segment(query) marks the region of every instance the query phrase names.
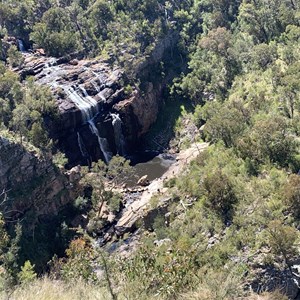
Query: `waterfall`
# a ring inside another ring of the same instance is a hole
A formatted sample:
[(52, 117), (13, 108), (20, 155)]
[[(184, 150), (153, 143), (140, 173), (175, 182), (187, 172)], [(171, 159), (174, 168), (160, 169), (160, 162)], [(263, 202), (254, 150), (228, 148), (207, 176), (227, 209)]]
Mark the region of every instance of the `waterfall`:
[[(103, 155), (105, 163), (108, 163), (112, 157), (110, 150), (109, 144), (106, 138), (101, 137), (97, 127), (94, 121), (94, 116), (99, 112), (98, 107), (98, 102), (90, 96), (89, 96), (87, 92), (83, 86), (79, 86), (78, 88), (70, 87), (64, 88), (67, 94), (70, 99), (80, 110), (82, 115), (83, 121), (88, 123), (92, 133), (97, 136), (98, 141), (100, 149)], [(84, 157), (85, 152), (87, 152), (83, 150), (85, 149), (80, 136), (78, 132), (78, 142), (81, 153)]]
[(108, 141), (104, 138), (100, 137), (100, 135), (97, 127), (93, 119), (89, 119), (88, 121), (92, 133), (97, 136), (100, 149), (103, 154), (106, 163), (107, 163), (111, 160), (112, 156), (112, 154), (110, 151)]
[(125, 144), (125, 140), (122, 131), (122, 121), (119, 115), (120, 114), (117, 114), (111, 113), (112, 120), (112, 124), (114, 132), (115, 142), (118, 154), (123, 155), (124, 153)]
[[(100, 134), (94, 122), (94, 118), (99, 112), (98, 100), (89, 95), (83, 84), (77, 84), (73, 85), (66, 83), (68, 82), (61, 83), (67, 71), (59, 65), (57, 59), (51, 58), (45, 64), (39, 80), (40, 84), (49, 84), (49, 78), (51, 78), (50, 86), (54, 89), (60, 88), (63, 89), (68, 99), (80, 110), (83, 124), (88, 123), (91, 133), (97, 137), (100, 149), (103, 154), (104, 160), (107, 164), (109, 162), (113, 155), (110, 150), (109, 144), (106, 138), (100, 136)], [(101, 92), (101, 87), (98, 83), (98, 79), (101, 83), (101, 76), (93, 71), (92, 72), (96, 76), (89, 81), (94, 87), (100, 98), (104, 101), (106, 100), (104, 96)], [(77, 136), (77, 141), (81, 154), (84, 158), (88, 158), (89, 154), (83, 142), (82, 138), (78, 131)], [(91, 71), (88, 67), (83, 67), (84, 71)]]
[(83, 94), (87, 102), (90, 104), (92, 109), (94, 108), (95, 109), (95, 113), (96, 113), (100, 112), (98, 110), (98, 102), (90, 96), (88, 94), (84, 87), (80, 86), (79, 87)]
[(79, 132), (77, 132), (77, 136), (78, 144), (82, 157), (84, 158), (88, 157), (88, 155), (84, 144), (81, 136)]
[(92, 119), (94, 115), (93, 111), (93, 107), (97, 114), (98, 111), (97, 106), (97, 104), (98, 104), (96, 100), (91, 97), (87, 95), (87, 93), (84, 88), (80, 87), (81, 90), (84, 94), (84, 96), (80, 95), (74, 87), (70, 87), (68, 88), (64, 88), (65, 91), (72, 102), (78, 107), (81, 112), (82, 116), (84, 122), (87, 122)]
[[(97, 127), (93, 120), (94, 115), (98, 113), (98, 104), (96, 100), (89, 96), (87, 92), (83, 86), (79, 86), (79, 90), (83, 93), (81, 95), (73, 88), (67, 90), (69, 98), (71, 99), (81, 111), (84, 122), (88, 123), (92, 133), (97, 136), (98, 141), (100, 149), (103, 154), (105, 162), (108, 163), (112, 157), (110, 150), (109, 144), (106, 138), (101, 137)], [(82, 150), (81, 138), (78, 134), (78, 142), (81, 147), (81, 152)], [(95, 110), (93, 113), (93, 109)]]
[(24, 52), (26, 52), (26, 49), (22, 40), (20, 39), (17, 40), (19, 51)]

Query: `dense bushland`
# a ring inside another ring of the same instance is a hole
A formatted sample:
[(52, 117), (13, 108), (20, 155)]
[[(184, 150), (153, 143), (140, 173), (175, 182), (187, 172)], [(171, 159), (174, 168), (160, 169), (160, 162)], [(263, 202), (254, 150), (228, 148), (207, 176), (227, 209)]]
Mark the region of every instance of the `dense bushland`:
[[(188, 121), (198, 128), (193, 140), (204, 140), (212, 143), (208, 150), (199, 154), (196, 160), (176, 179), (166, 183), (168, 190), (167, 195), (172, 201), (168, 208), (168, 217), (162, 215), (155, 220), (152, 232), (143, 231), (140, 245), (130, 258), (122, 259), (112, 256), (108, 259), (92, 247), (91, 237), (81, 230), (66, 252), (66, 258), (52, 260), (54, 277), (67, 281), (77, 278), (102, 289), (95, 275), (95, 265), (106, 272), (106, 282), (113, 297), (132, 299), (151, 299), (158, 297), (165, 299), (234, 299), (252, 297), (249, 287), (257, 279), (257, 264), (263, 269), (268, 267), (279, 273), (286, 269), (291, 278), (297, 279), (292, 271), (293, 262), (299, 255), (300, 156), (299, 149), (300, 117), (300, 13), (298, 1), (286, 0), (224, 1), (220, 0), (168, 1), (101, 1), (27, 1), (5, 1), (0, 4), (0, 31), (2, 35), (10, 34), (23, 39), (27, 46), (43, 47), (48, 55), (60, 56), (82, 50), (87, 56), (110, 55), (114, 61), (128, 69), (144, 60), (159, 40), (171, 32), (177, 32), (180, 36), (178, 48), (179, 56), (189, 64), (186, 72), (175, 79), (170, 89), (171, 95), (184, 104), (191, 103), (194, 109), (192, 113), (186, 113), (176, 122), (175, 137), (182, 140)], [(44, 150), (50, 142), (44, 130), (43, 115), (56, 113), (55, 106), (48, 90), (39, 88), (30, 80), (22, 84), (9, 67), (22, 65), (22, 58), (15, 49), (11, 49), (6, 64), (0, 65), (0, 118), (2, 124)], [(104, 201), (108, 201), (112, 211), (119, 211), (120, 196), (113, 193), (111, 187), (121, 183), (120, 174), (126, 176), (131, 169), (122, 159), (116, 158), (111, 168), (98, 163), (83, 179), (93, 187), (90, 204), (86, 199), (76, 199), (77, 206), (84, 211), (88, 209), (91, 222), (87, 232), (92, 236), (103, 223), (98, 217)], [(37, 282), (29, 264), (21, 270), (7, 263), (8, 255), (1, 254), (15, 251), (18, 234), (11, 241), (1, 220), (0, 229), (0, 262), (11, 282), (34, 281), (33, 290), (46, 281)], [(261, 299), (286, 299), (279, 290)], [(25, 292), (19, 287), (15, 295)], [(8, 283), (8, 277), (3, 276), (3, 282)]]

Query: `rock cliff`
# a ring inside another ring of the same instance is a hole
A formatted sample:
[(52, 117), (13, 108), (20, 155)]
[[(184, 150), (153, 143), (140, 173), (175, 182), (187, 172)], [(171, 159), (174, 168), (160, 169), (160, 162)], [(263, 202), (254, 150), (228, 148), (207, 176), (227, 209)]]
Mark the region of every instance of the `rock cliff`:
[[(23, 80), (28, 76), (34, 76), (38, 84), (49, 86), (57, 102), (61, 116), (59, 121), (46, 120), (52, 136), (56, 140), (58, 140), (60, 148), (67, 154), (71, 166), (81, 163), (85, 164), (89, 161), (107, 157), (113, 154), (123, 154), (134, 151), (140, 140), (141, 136), (147, 132), (156, 119), (163, 101), (162, 92), (169, 78), (162, 79), (158, 66), (168, 49), (172, 54), (172, 49), (176, 39), (173, 34), (160, 41), (149, 56), (133, 71), (135, 78), (139, 79), (141, 84), (138, 86), (131, 83), (122, 69), (112, 64), (111, 60), (97, 59), (83, 59), (79, 53), (57, 59), (44, 56), (43, 51), (30, 52), (24, 53), (25, 63), (18, 72)], [(100, 139), (105, 140), (107, 147), (99, 146)], [(95, 125), (98, 132), (91, 130), (91, 125)], [(116, 120), (120, 123), (116, 126)]]
[(30, 224), (34, 225), (42, 215), (57, 215), (60, 210), (78, 196), (79, 190), (77, 184), (78, 179), (74, 181), (74, 174), (72, 174), (72, 184), (68, 174), (64, 174), (54, 165), (49, 157), (42, 156), (35, 150), (28, 150), (23, 146), (8, 139), (0, 136), (0, 191), (6, 191), (8, 197), (8, 201), (4, 203), (0, 208), (11, 220), (15, 220), (23, 218), (27, 215), (31, 216)]

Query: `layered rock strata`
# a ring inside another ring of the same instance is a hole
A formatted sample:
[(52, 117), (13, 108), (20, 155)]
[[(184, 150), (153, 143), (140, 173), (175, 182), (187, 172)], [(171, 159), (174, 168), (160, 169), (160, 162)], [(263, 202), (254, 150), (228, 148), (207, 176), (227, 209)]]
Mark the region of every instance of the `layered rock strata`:
[(57, 215), (60, 210), (67, 204), (77, 197), (80, 191), (78, 184), (80, 176), (75, 177), (72, 171), (72, 184), (69, 178), (71, 174), (64, 174), (54, 165), (49, 157), (42, 156), (35, 150), (27, 150), (25, 147), (6, 138), (0, 136), (0, 190), (7, 194), (7, 201), (3, 202), (0, 209), (10, 220), (22, 219), (25, 215), (29, 213), (34, 216), (31, 221), (32, 224), (36, 223), (41, 215)]

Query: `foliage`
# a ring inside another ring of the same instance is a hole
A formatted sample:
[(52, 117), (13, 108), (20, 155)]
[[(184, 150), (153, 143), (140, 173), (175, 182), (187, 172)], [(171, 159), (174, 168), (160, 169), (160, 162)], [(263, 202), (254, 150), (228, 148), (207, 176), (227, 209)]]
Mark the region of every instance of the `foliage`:
[(91, 173), (86, 174), (86, 176), (81, 180), (85, 184), (91, 185), (93, 189), (92, 196), (92, 204), (97, 218), (101, 217), (102, 210), (107, 203), (110, 208), (111, 212), (115, 213), (120, 210), (121, 202), (121, 198), (120, 194), (115, 190), (121, 187), (127, 181), (133, 177), (133, 167), (131, 166), (129, 161), (124, 158), (119, 156), (114, 156), (111, 160), (108, 165), (107, 165), (101, 160), (94, 164)]
[(95, 255), (91, 247), (84, 238), (79, 238), (72, 241), (71, 242), (68, 249), (66, 251), (67, 258), (67, 262), (62, 265), (62, 271), (61, 269), (62, 277), (71, 281), (75, 278), (84, 280), (89, 281), (96, 281), (95, 275), (93, 271), (92, 261)]
[(21, 67), (24, 61), (24, 57), (22, 55), (18, 50), (16, 46), (11, 46), (8, 50), (7, 57), (8, 55), (8, 60), (9, 64), (13, 67)]
[[(134, 74), (143, 61), (160, 51), (160, 47), (171, 38), (178, 45), (171, 55), (175, 65), (182, 65), (183, 73), (175, 79), (171, 91), (181, 107), (183, 99), (194, 107), (193, 117), (182, 109), (182, 117), (173, 125), (179, 142), (193, 141), (198, 135), (212, 144), (208, 150), (200, 154), (190, 166), (168, 185), (168, 197), (171, 201), (166, 215), (155, 220), (152, 233), (146, 233), (135, 253), (130, 258), (119, 260), (112, 256), (114, 264), (113, 276), (119, 288), (119, 296), (135, 299), (159, 297), (173, 299), (180, 297), (188, 299), (225, 299), (246, 298), (248, 294), (244, 287), (256, 280), (258, 270), (252, 267), (258, 262), (263, 270), (271, 263), (275, 269), (274, 259), (291, 270), (291, 263), (298, 254), (299, 194), (299, 161), (300, 106), (299, 3), (294, 0), (249, 0), (245, 1), (205, 0), (190, 1), (120, 0), (17, 1), (5, 0), (0, 3), (0, 33), (13, 35), (36, 47), (43, 47), (48, 55), (61, 56), (79, 51), (86, 56), (103, 56), (113, 63), (124, 68), (126, 73), (143, 87), (145, 78), (136, 78)], [(52, 145), (46, 133), (45, 119), (49, 116), (55, 118), (57, 109), (48, 89), (36, 85), (29, 79), (21, 84), (19, 76), (2, 63), (0, 69), (0, 124), (14, 131), (21, 137), (21, 142), (28, 141), (45, 150)], [(99, 162), (84, 176), (83, 183), (92, 187), (92, 209), (87, 215), (93, 225), (89, 231), (96, 235), (98, 227), (105, 225), (101, 215), (105, 204), (116, 214), (122, 204), (117, 190), (131, 175), (132, 169), (125, 159), (115, 156), (108, 166)], [(66, 253), (67, 259), (60, 260), (59, 269), (67, 280), (77, 277), (93, 282), (97, 255), (87, 240), (79, 237), (71, 243)], [(5, 230), (5, 224), (0, 221), (0, 257), (7, 276), (16, 277), (18, 267), (14, 265), (17, 246)], [(22, 58), (14, 46), (8, 50), (8, 64), (13, 67), (22, 66)], [(158, 71), (166, 79), (170, 76), (167, 71), (169, 67), (164, 59)], [(84, 198), (78, 198), (75, 204), (83, 210), (91, 208)], [(67, 164), (62, 153), (53, 158), (60, 168)], [(261, 295), (262, 299), (285, 299), (280, 293)], [(131, 83), (124, 88), (127, 94), (131, 93)], [(187, 127), (192, 128), (192, 134), (186, 134)], [(41, 283), (35, 280), (34, 289)], [(152, 75), (155, 83), (157, 70)], [(156, 203), (161, 202), (158, 194)]]
[(57, 167), (62, 169), (64, 168), (68, 161), (68, 160), (65, 155), (65, 154), (59, 151), (53, 156), (53, 162)]
[(297, 220), (299, 218), (300, 214), (300, 209), (299, 211), (300, 205), (300, 176), (298, 175), (292, 174), (289, 178), (288, 182), (286, 184), (283, 189), (283, 195), (285, 203), (289, 206), (291, 212)]
[(268, 226), (269, 243), (272, 251), (275, 255), (280, 256), (282, 255), (284, 261), (288, 266), (290, 260), (298, 255), (297, 243), (298, 241), (298, 233), (296, 229), (292, 227), (281, 224), (279, 220), (273, 220)]
[(21, 227), (18, 223), (15, 227), (15, 232), (13, 237), (10, 237), (6, 231), (5, 224), (2, 214), (0, 214), (0, 233), (1, 237), (0, 250), (0, 270), (1, 268), (0, 277), (0, 290), (4, 290), (3, 291), (8, 293), (12, 286), (16, 283), (18, 271), (18, 261), (19, 243), (22, 232), (21, 231)]
[(21, 143), (24, 141), (29, 141), (35, 146), (47, 151), (52, 148), (52, 143), (49, 137), (44, 121), (45, 117), (51, 117), (55, 119), (57, 115), (57, 106), (50, 91), (47, 87), (41, 87), (34, 83), (33, 79), (30, 79), (22, 86), (18, 75), (9, 70), (3, 70), (0, 74), (0, 85), (1, 89), (0, 96), (0, 102), (1, 106), (0, 113), (0, 120), (1, 124), (16, 132), (20, 135)]
[(128, 282), (139, 282), (138, 287), (145, 297), (150, 293), (154, 293), (158, 295), (167, 295), (171, 298), (178, 293), (179, 290), (188, 285), (192, 286), (195, 281), (196, 277), (192, 270), (196, 271), (197, 267), (197, 250), (189, 247), (190, 245), (187, 240), (183, 237), (181, 241), (176, 245), (169, 244), (163, 245), (157, 248), (147, 247), (146, 243), (133, 258), (126, 262), (119, 262), (119, 268), (123, 277), (124, 276)]
[(34, 270), (34, 265), (31, 264), (30, 261), (25, 261), (24, 266), (21, 267), (21, 271), (18, 275), (18, 278), (21, 284), (27, 284), (34, 281), (36, 279), (37, 275)]
[(204, 178), (203, 183), (203, 187), (205, 190), (204, 195), (206, 196), (205, 205), (212, 210), (213, 210), (224, 219), (224, 221), (232, 219), (232, 214), (233, 206), (238, 200), (235, 194), (234, 190), (233, 185), (228, 177), (220, 170), (216, 172), (211, 174)]

